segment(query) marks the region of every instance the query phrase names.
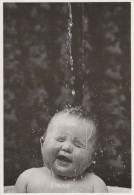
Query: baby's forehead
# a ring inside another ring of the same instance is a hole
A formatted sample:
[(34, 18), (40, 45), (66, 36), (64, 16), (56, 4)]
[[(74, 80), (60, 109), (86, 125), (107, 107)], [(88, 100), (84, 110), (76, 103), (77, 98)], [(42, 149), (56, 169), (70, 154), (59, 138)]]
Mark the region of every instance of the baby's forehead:
[(95, 126), (92, 120), (87, 120), (84, 118), (80, 118), (79, 116), (73, 115), (69, 113), (66, 113), (62, 112), (60, 113), (55, 114), (53, 118), (52, 118), (50, 122), (49, 129), (53, 129), (53, 130), (58, 126), (60, 125), (65, 126), (67, 124), (69, 124), (77, 128), (81, 127), (83, 132), (85, 130), (90, 132), (91, 130), (92, 132)]
[(57, 124), (58, 123), (62, 123), (62, 122), (66, 123), (68, 122), (73, 123), (77, 125), (77, 124), (80, 125), (86, 125), (90, 126), (91, 123), (92, 125), (92, 121), (89, 121), (84, 118), (79, 117), (78, 115), (74, 115), (69, 113), (59, 112), (61, 113), (57, 113), (52, 119), (53, 125)]

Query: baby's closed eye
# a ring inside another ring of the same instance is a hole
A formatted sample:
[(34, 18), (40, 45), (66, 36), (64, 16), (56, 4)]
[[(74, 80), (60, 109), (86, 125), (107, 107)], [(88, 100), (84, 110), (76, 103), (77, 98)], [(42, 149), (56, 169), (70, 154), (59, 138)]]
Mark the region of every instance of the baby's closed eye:
[(74, 138), (73, 143), (76, 147), (82, 148), (85, 149), (86, 147), (84, 143), (77, 138)]
[(56, 139), (56, 141), (60, 142), (64, 142), (65, 141), (65, 137), (61, 136), (58, 136)]

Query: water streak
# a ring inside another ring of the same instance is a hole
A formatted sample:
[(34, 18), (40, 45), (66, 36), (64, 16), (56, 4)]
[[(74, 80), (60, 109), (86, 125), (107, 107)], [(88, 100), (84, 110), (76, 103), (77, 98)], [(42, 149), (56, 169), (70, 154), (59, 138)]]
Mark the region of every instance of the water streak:
[(72, 49), (72, 28), (73, 24), (72, 19), (72, 8), (70, 3), (68, 3), (69, 15), (68, 23), (68, 27), (67, 31), (68, 29), (67, 38), (67, 48), (69, 55), (69, 64), (72, 71), (73, 71), (73, 64)]
[(67, 45), (66, 49), (67, 47), (67, 52), (69, 56), (68, 55), (68, 60), (67, 62), (68, 66), (70, 69), (72, 73), (72, 76), (70, 82), (71, 83), (73, 90), (72, 88), (72, 95), (75, 96), (75, 92), (74, 88), (73, 88), (75, 79), (74, 74), (74, 66), (73, 62), (72, 49), (72, 29), (73, 25), (72, 14), (72, 10), (71, 3), (68, 3), (69, 16), (68, 21), (67, 36), (67, 44), (65, 45)]
[(84, 30), (84, 24), (85, 20), (84, 13), (84, 6), (82, 2), (82, 66), (84, 66), (85, 50), (85, 43)]

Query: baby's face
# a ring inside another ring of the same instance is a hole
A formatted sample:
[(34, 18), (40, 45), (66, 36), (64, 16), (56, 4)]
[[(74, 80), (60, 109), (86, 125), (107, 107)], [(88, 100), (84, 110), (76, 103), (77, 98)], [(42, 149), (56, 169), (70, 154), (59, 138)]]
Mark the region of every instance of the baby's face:
[(44, 163), (51, 171), (57, 175), (63, 176), (72, 177), (79, 175), (84, 172), (86, 168), (90, 165), (93, 150), (92, 147), (91, 136), (92, 132), (94, 129), (92, 122), (87, 122), (84, 120), (73, 117), (73, 116), (62, 113), (60, 113), (54, 120), (51, 125), (50, 129), (49, 129), (45, 139), (44, 144), (42, 144), (42, 152)]

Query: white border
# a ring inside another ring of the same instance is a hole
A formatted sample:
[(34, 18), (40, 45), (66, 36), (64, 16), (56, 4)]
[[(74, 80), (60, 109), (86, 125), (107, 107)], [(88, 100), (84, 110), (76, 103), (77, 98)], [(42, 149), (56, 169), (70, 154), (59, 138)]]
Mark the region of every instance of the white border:
[[(51, 3), (56, 2), (96, 2), (131, 2), (131, 98), (132, 96), (131, 103), (131, 121), (132, 119), (131, 125), (132, 123), (131, 130), (131, 139), (132, 151), (131, 149), (132, 161), (130, 162), (134, 162), (134, 157), (133, 153), (134, 149), (134, 135), (133, 131), (134, 123), (134, 119), (133, 114), (132, 114), (134, 109), (133, 98), (134, 80), (133, 74), (134, 72), (133, 64), (134, 60), (134, 52), (133, 54), (134, 48), (133, 40), (134, 34), (134, 1), (132, 0), (113, 0), (109, 1), (103, 0), (104, 1), (90, 0), (81, 0), (75, 1), (70, 0), (64, 1), (57, 0), (57, 1), (52, 0), (50, 1), (42, 0), (36, 1), (38, 0), (15, 0), (17, 1), (9, 0), (0, 0), (0, 42), (0, 59), (1, 63), (0, 68), (0, 122), (1, 120), (0, 127), (0, 169), (0, 194), (5, 194), (3, 193), (4, 177), (3, 167), (4, 163), (3, 146), (4, 142), (3, 137), (4, 133), (3, 126), (3, 65), (2, 67), (3, 61), (3, 3), (14, 2), (20, 3), (27, 2), (36, 2), (38, 3), (43, 2), (47, 2)], [(133, 180), (134, 170), (132, 165), (132, 172), (131, 170), (132, 176), (132, 189), (131, 193), (123, 193), (124, 195), (126, 194), (131, 195), (129, 194), (134, 194), (134, 178)], [(117, 194), (123, 194), (121, 193), (114, 193), (116, 195)], [(37, 193), (37, 195), (41, 194), (42, 195), (42, 193)], [(76, 193), (81, 195), (83, 193)], [(44, 193), (47, 194), (52, 194), (50, 193)], [(58, 193), (56, 193), (54, 194), (58, 195)], [(103, 194), (101, 193), (96, 193), (99, 194)], [(109, 194), (113, 194), (113, 193), (109, 193)]]
[(132, 168), (131, 172), (132, 176), (131, 175), (132, 179), (132, 193), (134, 194), (134, 168), (133, 169), (134, 156), (133, 151), (134, 153), (134, 135), (133, 131), (134, 123), (134, 118), (133, 114), (134, 110), (134, 106), (133, 102), (134, 98), (133, 93), (134, 95), (133, 91), (134, 87), (134, 79), (133, 75), (134, 71), (133, 67), (134, 57), (134, 35), (133, 37), (134, 31), (134, 12), (133, 14), (134, 10), (134, 1), (131, 1), (131, 156), (132, 154), (131, 159), (131, 164)]
[(3, 190), (3, 166), (4, 162), (3, 149), (3, 4), (0, 0), (0, 36), (1, 34), (0, 39), (0, 63), (1, 61), (0, 66), (0, 173), (1, 177), (0, 186), (0, 194), (2, 194)]
[(89, 2), (87, 3), (94, 2), (99, 2), (97, 3), (102, 2), (131, 2), (134, 0), (63, 0), (65, 1), (61, 0), (56, 0), (58, 1), (54, 0), (47, 0), (49, 1), (45, 0), (38, 0), (40, 1), (34, 0), (13, 0), (15, 1), (11, 0), (0, 0), (1, 2), (5, 3), (12, 2), (17, 3), (22, 2), (20, 3), (27, 2), (34, 2), (38, 3), (43, 2), (47, 2), (51, 3), (55, 2), (59, 3), (58, 2), (66, 3), (64, 2)]

